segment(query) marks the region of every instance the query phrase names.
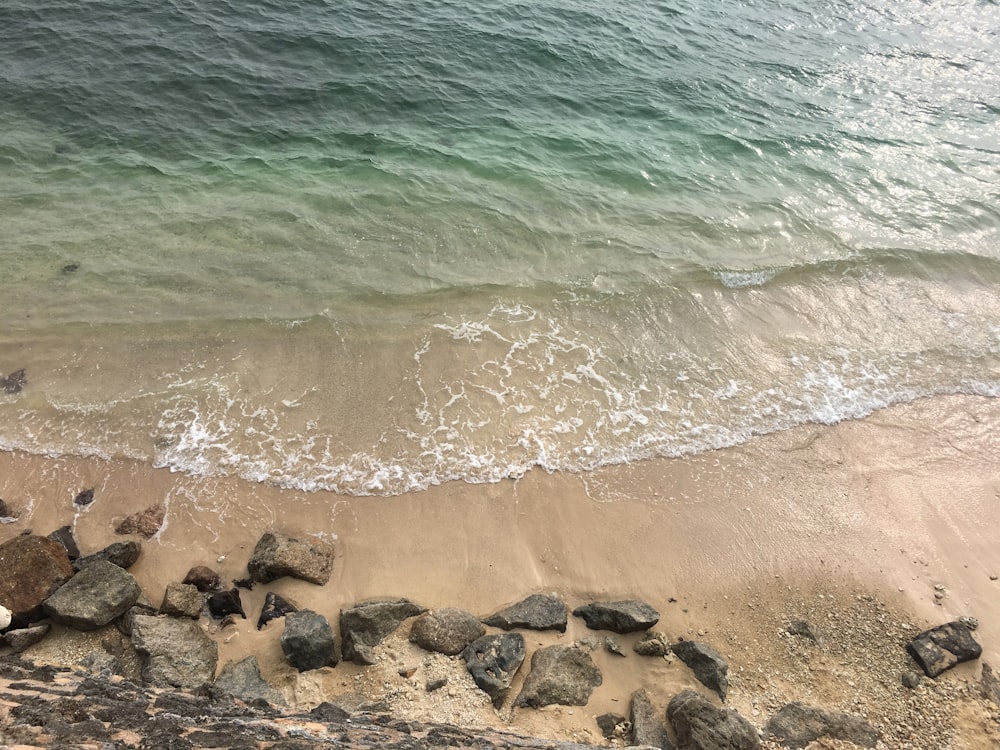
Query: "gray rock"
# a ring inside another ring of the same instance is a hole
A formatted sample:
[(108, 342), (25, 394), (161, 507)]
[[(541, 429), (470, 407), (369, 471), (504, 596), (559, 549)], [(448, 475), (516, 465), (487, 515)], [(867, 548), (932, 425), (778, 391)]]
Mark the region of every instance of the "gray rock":
[(620, 644), (613, 637), (607, 636), (604, 641), (605, 650), (609, 653), (621, 657), (626, 657), (625, 653), (621, 648)]
[(135, 604), (142, 592), (135, 578), (125, 570), (107, 561), (97, 561), (83, 569), (43, 602), (43, 610), (57, 622), (84, 631), (94, 630), (105, 625), (123, 614)]
[(222, 669), (212, 686), (211, 692), (216, 695), (224, 695), (234, 697), (247, 702), (261, 699), (273, 705), (287, 705), (281, 693), (275, 689), (261, 677), (258, 661), (256, 656), (251, 655), (238, 662), (228, 662)]
[(790, 622), (786, 630), (787, 634), (804, 637), (816, 643), (820, 642), (822, 638), (820, 631), (813, 625), (807, 621), (803, 620), (795, 620)]
[(704, 685), (717, 693), (721, 699), (725, 700), (728, 687), (728, 664), (714, 649), (702, 643), (695, 641), (681, 641), (672, 647), (673, 652), (693, 671), (696, 678)]
[(670, 645), (665, 635), (662, 633), (654, 631), (649, 631), (638, 641), (633, 645), (633, 651), (641, 656), (662, 657), (667, 655), (670, 651)]
[(603, 736), (607, 739), (611, 739), (615, 737), (622, 737), (626, 735), (631, 728), (624, 716), (613, 713), (606, 713), (596, 717), (596, 721)]
[(335, 642), (333, 631), (326, 618), (311, 610), (306, 609), (290, 613), (285, 618), (285, 628), (280, 640), (282, 650), (291, 666), (302, 672), (337, 665)]
[(517, 633), (505, 633), (498, 635), (486, 635), (477, 639), (467, 646), (462, 653), (462, 657), (477, 686), (489, 695), (494, 705), (498, 706), (503, 703), (513, 679), (524, 660), (526, 652), (524, 637)]
[(132, 621), (132, 642), (140, 656), (142, 677), (146, 681), (158, 686), (171, 686), (183, 688), (195, 688), (212, 681), (217, 666), (218, 656), (217, 644), (206, 635), (195, 621), (184, 619), (136, 614)]
[(959, 621), (955, 621), (924, 631), (907, 645), (907, 651), (921, 667), (928, 677), (934, 678), (957, 664), (978, 658), (982, 651), (981, 647), (975, 640), (967, 625)]
[(79, 661), (79, 665), (86, 669), (92, 673), (105, 678), (109, 678), (113, 675), (121, 673), (121, 664), (119, 659), (112, 654), (102, 651), (92, 651)]
[(370, 665), (375, 663), (373, 649), (387, 636), (396, 630), (403, 620), (424, 613), (426, 609), (406, 599), (381, 599), (357, 603), (353, 607), (341, 610), (339, 619), (342, 642), (343, 657), (358, 664)]
[(661, 722), (645, 689), (641, 689), (634, 692), (631, 698), (630, 712), (632, 728), (632, 744), (660, 748), (664, 750), (672, 750), (673, 746), (669, 738), (666, 728)]
[(922, 675), (914, 670), (906, 670), (901, 676), (901, 684), (908, 689), (914, 689), (918, 687), (922, 679)]
[(554, 630), (565, 632), (567, 625), (567, 607), (557, 596), (534, 594), (482, 620), (487, 625), (507, 630), (518, 628), (537, 630)]
[(65, 548), (58, 542), (48, 538), (35, 535), (13, 537), (0, 545), (0, 602), (11, 611), (12, 623), (15, 628), (26, 626), (43, 618), (42, 603), (73, 576), (73, 569)]
[(536, 708), (552, 704), (585, 706), (594, 688), (602, 684), (603, 680), (600, 671), (593, 662), (588, 652), (569, 646), (554, 645), (538, 649), (532, 656), (531, 669), (515, 702), (516, 706)]
[(875, 747), (879, 739), (878, 731), (861, 717), (845, 713), (829, 711), (794, 702), (785, 705), (770, 719), (765, 728), (769, 734), (779, 739), (783, 745), (793, 748), (803, 748), (821, 737), (848, 742), (864, 747)]
[(692, 690), (685, 690), (674, 697), (667, 706), (667, 716), (676, 736), (678, 750), (758, 750), (761, 746), (757, 732), (749, 722), (733, 710), (717, 708), (707, 699)]
[(659, 613), (652, 607), (646, 603), (638, 600), (623, 600), (625, 601), (597, 602), (579, 607), (573, 611), (574, 615), (583, 618), (588, 628), (595, 630), (609, 630), (620, 634), (646, 630), (655, 625), (659, 619)]
[(409, 640), (425, 650), (451, 655), (460, 654), (470, 643), (485, 634), (485, 629), (478, 619), (466, 610), (455, 608), (440, 608), (426, 613), (418, 617), (412, 625)]
[(51, 628), (50, 623), (43, 623), (21, 629), (9, 630), (4, 633), (3, 637), (14, 653), (21, 653), (31, 646), (41, 641), (48, 633)]
[(187, 617), (191, 619), (198, 619), (205, 602), (203, 595), (195, 585), (179, 583), (169, 583), (166, 588), (162, 603), (159, 610), (161, 614), (177, 617)]
[(1000, 707), (1000, 681), (994, 673), (992, 668), (988, 663), (984, 662), (982, 666), (981, 686), (984, 697)]
[(66, 549), (68, 557), (71, 561), (80, 557), (80, 553), (71, 526), (66, 525), (50, 533), (48, 538), (58, 542)]
[(264, 583), (271, 582), (285, 575), (321, 585), (326, 584), (331, 576), (334, 558), (334, 549), (328, 542), (314, 538), (305, 540), (274, 533), (265, 533), (256, 545), (248, 565), (248, 569), (252, 580)]
[(134, 540), (115, 542), (94, 554), (79, 558), (73, 562), (73, 567), (79, 571), (95, 562), (106, 561), (124, 569), (130, 568), (138, 559), (141, 554), (141, 544)]

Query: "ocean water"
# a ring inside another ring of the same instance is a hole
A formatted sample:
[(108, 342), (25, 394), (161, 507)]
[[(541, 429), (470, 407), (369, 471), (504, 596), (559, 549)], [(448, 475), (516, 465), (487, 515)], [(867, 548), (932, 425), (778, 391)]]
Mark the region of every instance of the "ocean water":
[(612, 464), (712, 450), (807, 422), (833, 423), (921, 397), (956, 392), (1000, 396), (1000, 4), (983, 0), (866, 0), (810, 2), (403, 0), (44, 2), (5, 0), (0, 6), (0, 371), (27, 370), (24, 389), (0, 395), (0, 448), (49, 455), (127, 456), (179, 471), (353, 494), (397, 494), (448, 481), (490, 482), (538, 470), (584, 472)]

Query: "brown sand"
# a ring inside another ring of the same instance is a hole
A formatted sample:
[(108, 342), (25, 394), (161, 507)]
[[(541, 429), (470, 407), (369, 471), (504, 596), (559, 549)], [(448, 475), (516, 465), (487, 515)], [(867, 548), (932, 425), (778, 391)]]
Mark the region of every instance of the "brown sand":
[[(790, 672), (798, 657), (780, 634), (783, 621), (807, 614), (835, 634), (838, 627), (880, 630), (879, 619), (916, 630), (967, 615), (978, 618), (984, 660), (1000, 665), (1000, 526), (1000, 399), (945, 397), (926, 399), (834, 426), (805, 426), (730, 449), (675, 460), (661, 459), (579, 475), (532, 473), (519, 480), (490, 485), (452, 484), (397, 498), (360, 498), (282, 490), (235, 480), (191, 478), (131, 462), (0, 454), (0, 495), (21, 517), (0, 529), (0, 541), (30, 528), (41, 534), (71, 523), (85, 554), (112, 542), (115, 522), (154, 503), (167, 506), (166, 522), (132, 570), (154, 603), (195, 564), (209, 564), (227, 578), (243, 577), (253, 544), (265, 530), (333, 539), (338, 556), (332, 580), (325, 587), (284, 579), (243, 595), (250, 619), (218, 633), (221, 663), (255, 653), (268, 680), (306, 706), (348, 691), (390, 694), (415, 717), (503, 726), (512, 712), (495, 713), (448, 659), (428, 656), (396, 637), (383, 648), (384, 666), (364, 670), (348, 665), (299, 676), (284, 663), (278, 643), (279, 622), (257, 633), (254, 623), (266, 590), (273, 590), (336, 621), (340, 608), (370, 597), (405, 596), (428, 607), (459, 606), (484, 615), (535, 592), (557, 592), (571, 607), (596, 599), (642, 597), (663, 613), (658, 628), (671, 637), (699, 637), (729, 657), (735, 684), (730, 702), (760, 726), (774, 697), (805, 698), (843, 709), (853, 701), (846, 670), (863, 671), (864, 663), (830, 651), (812, 665), (808, 677)], [(593, 716), (609, 710), (627, 714), (631, 691), (646, 686), (661, 707), (679, 687), (697, 684), (681, 666), (634, 656), (631, 636), (619, 639), (629, 655), (625, 660), (598, 650), (594, 655), (606, 678), (586, 707), (513, 712), (514, 725), (521, 731), (598, 741)], [(979, 704), (964, 704), (944, 719), (962, 728), (955, 747), (987, 747), (996, 739), (996, 719)], [(529, 634), (528, 648), (592, 635), (575, 620), (566, 635)], [(430, 694), (422, 690), (426, 678), (451, 673), (448, 689)], [(75, 513), (71, 500), (86, 487), (96, 489), (91, 507)], [(945, 679), (975, 679), (979, 666), (965, 665)], [(411, 680), (398, 676), (398, 667), (420, 667)], [(905, 657), (891, 656), (887, 670), (905, 667)], [(55, 654), (55, 640), (36, 655)]]

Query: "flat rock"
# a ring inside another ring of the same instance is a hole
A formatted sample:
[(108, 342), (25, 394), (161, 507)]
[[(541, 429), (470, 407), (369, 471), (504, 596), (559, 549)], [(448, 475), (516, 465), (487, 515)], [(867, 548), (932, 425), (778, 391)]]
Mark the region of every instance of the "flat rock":
[(158, 686), (169, 686), (185, 688), (195, 688), (212, 681), (218, 663), (218, 647), (193, 620), (136, 614), (132, 620), (132, 643), (140, 655), (142, 676), (144, 680)]
[(326, 618), (311, 610), (306, 609), (290, 613), (285, 618), (285, 628), (280, 640), (281, 647), (290, 665), (300, 672), (335, 666), (337, 662), (333, 630)]
[(462, 657), (477, 686), (489, 695), (495, 707), (502, 704), (508, 692), (511, 683), (524, 660), (526, 652), (524, 637), (518, 633), (505, 633), (497, 635), (485, 635), (473, 641), (462, 651)]
[(21, 653), (31, 646), (41, 641), (47, 635), (51, 628), (50, 623), (42, 623), (21, 629), (9, 630), (4, 633), (3, 637), (14, 653)]
[(659, 614), (653, 607), (639, 600), (621, 600), (623, 601), (596, 602), (576, 608), (573, 612), (574, 616), (581, 617), (589, 628), (595, 630), (609, 630), (620, 634), (646, 630), (655, 625), (659, 619)]
[(632, 693), (630, 711), (632, 730), (632, 745), (654, 747), (663, 750), (672, 750), (673, 745), (669, 738), (666, 728), (661, 721), (645, 689), (641, 689)]
[(768, 733), (776, 738), (784, 745), (791, 748), (804, 748), (816, 740), (824, 738), (849, 742), (859, 746), (873, 748), (879, 741), (879, 732), (865, 720), (859, 716), (812, 707), (796, 702), (785, 705), (770, 719), (765, 728)]
[(531, 660), (531, 669), (514, 705), (535, 708), (554, 704), (579, 706), (586, 705), (594, 688), (602, 684), (603, 678), (588, 652), (572, 646), (553, 645), (535, 650)]
[(555, 630), (565, 632), (567, 625), (567, 607), (558, 597), (550, 595), (534, 594), (483, 619), (482, 622), (489, 626), (507, 630), (518, 628), (542, 631), (547, 630)]
[(485, 634), (485, 629), (478, 619), (468, 611), (456, 608), (440, 608), (425, 613), (417, 618), (412, 625), (409, 641), (429, 651), (452, 655), (460, 654), (470, 643)]
[(128, 516), (120, 522), (115, 528), (116, 533), (120, 535), (137, 535), (149, 539), (156, 535), (163, 526), (165, 518), (165, 508), (161, 505), (154, 505), (142, 511)]
[(725, 700), (728, 687), (728, 664), (715, 650), (705, 644), (695, 641), (682, 641), (672, 646), (672, 651), (693, 671), (696, 678), (704, 685), (718, 694), (721, 699)]
[(166, 587), (163, 599), (159, 610), (160, 614), (177, 617), (187, 617), (191, 619), (198, 619), (205, 603), (204, 596), (195, 585), (179, 583), (170, 583)]
[(662, 633), (655, 631), (649, 631), (638, 641), (633, 646), (633, 651), (641, 656), (664, 657), (670, 652), (671, 648), (666, 636)]
[(219, 574), (214, 570), (206, 566), (195, 566), (190, 569), (181, 583), (193, 585), (201, 592), (205, 593), (217, 591), (221, 588), (221, 580)]
[(123, 569), (107, 561), (97, 561), (83, 569), (43, 602), (43, 610), (57, 622), (84, 631), (94, 630), (107, 624), (123, 614), (137, 602), (142, 592), (140, 586), (133, 576)]
[(128, 541), (114, 542), (98, 552), (73, 561), (73, 566), (76, 570), (80, 570), (97, 561), (107, 561), (124, 569), (128, 569), (137, 561), (141, 554), (141, 544), (133, 539)]
[(10, 610), (13, 624), (17, 627), (30, 624), (44, 617), (41, 603), (73, 576), (73, 568), (65, 548), (58, 542), (42, 536), (32, 535), (15, 537), (0, 545), (0, 602)]
[(733, 710), (717, 708), (706, 698), (691, 690), (685, 690), (674, 697), (667, 706), (667, 717), (674, 731), (677, 742), (677, 750), (758, 750), (761, 746), (757, 731), (748, 721)]
[(968, 626), (963, 622), (955, 621), (925, 631), (912, 640), (907, 646), (907, 651), (921, 667), (928, 677), (934, 678), (959, 663), (979, 658), (982, 652), (981, 646), (976, 642)]
[(222, 669), (212, 686), (212, 693), (234, 697), (247, 702), (261, 699), (273, 705), (285, 705), (286, 703), (281, 693), (275, 689), (261, 677), (258, 661), (256, 656), (251, 655), (238, 662), (228, 662)]
[(333, 546), (322, 540), (314, 538), (305, 540), (274, 533), (265, 533), (256, 545), (248, 565), (248, 569), (252, 580), (263, 583), (271, 582), (285, 575), (321, 585), (328, 582), (332, 572), (334, 553)]
[(293, 612), (298, 611), (298, 607), (290, 601), (273, 592), (267, 592), (265, 596), (265, 600), (257, 622), (257, 630), (260, 630), (270, 621), (287, 615)]
[(406, 599), (401, 598), (372, 600), (358, 603), (347, 609), (342, 609), (339, 616), (343, 657), (358, 664), (369, 665), (376, 663), (373, 650), (386, 636), (395, 631), (405, 619), (424, 613), (426, 609)]

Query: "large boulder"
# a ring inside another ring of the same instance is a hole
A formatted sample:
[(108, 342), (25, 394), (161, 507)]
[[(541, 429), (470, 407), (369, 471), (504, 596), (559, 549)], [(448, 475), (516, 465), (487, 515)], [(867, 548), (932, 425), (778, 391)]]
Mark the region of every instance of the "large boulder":
[(583, 618), (588, 628), (595, 630), (608, 630), (618, 633), (627, 633), (646, 630), (654, 626), (659, 621), (659, 613), (648, 604), (639, 600), (622, 600), (624, 601), (596, 602), (576, 608), (573, 612), (574, 616)]
[(923, 632), (907, 645), (907, 651), (917, 662), (928, 677), (934, 678), (959, 663), (979, 658), (982, 652), (981, 646), (975, 641), (969, 628), (964, 622), (954, 621)]
[(426, 650), (451, 655), (459, 655), (470, 643), (485, 634), (485, 629), (478, 619), (468, 611), (456, 608), (440, 608), (423, 614), (414, 621), (410, 634), (410, 641)]
[(122, 615), (137, 602), (142, 592), (138, 583), (132, 575), (123, 569), (107, 561), (97, 561), (79, 572), (42, 603), (44, 611), (57, 622), (83, 631), (96, 630)]
[(0, 603), (10, 610), (14, 627), (29, 625), (43, 617), (42, 602), (73, 576), (73, 569), (65, 547), (57, 541), (41, 536), (16, 536), (0, 545)]
[(470, 643), (462, 653), (467, 668), (478, 687), (489, 695), (493, 703), (497, 706), (503, 703), (513, 679), (524, 660), (526, 652), (524, 637), (517, 633), (505, 633), (498, 635), (485, 635)]
[(567, 607), (557, 596), (534, 594), (482, 620), (487, 625), (506, 630), (518, 628), (537, 630), (554, 630), (565, 632), (567, 625)]
[(396, 630), (403, 620), (424, 613), (426, 609), (406, 599), (381, 599), (362, 602), (340, 612), (340, 624), (343, 658), (363, 665), (374, 665), (375, 659), (373, 649), (387, 636)]
[(823, 737), (852, 743), (859, 746), (873, 748), (879, 741), (879, 732), (861, 717), (845, 713), (829, 711), (794, 702), (785, 705), (770, 719), (765, 728), (768, 733), (778, 739), (783, 745), (793, 748), (804, 748), (814, 741)]
[(667, 731), (655, 709), (645, 689), (640, 689), (632, 693), (630, 711), (632, 730), (632, 745), (659, 748), (663, 750), (672, 750), (673, 746), (669, 738)]
[(222, 669), (212, 686), (211, 692), (216, 695), (222, 695), (234, 697), (247, 702), (262, 700), (274, 705), (285, 705), (286, 701), (280, 692), (275, 689), (261, 677), (258, 661), (256, 656), (251, 655), (238, 662), (229, 662)]
[(138, 559), (141, 553), (141, 544), (134, 540), (115, 542), (94, 554), (79, 558), (73, 561), (73, 566), (76, 570), (80, 570), (97, 561), (106, 561), (125, 569), (130, 568)]
[(306, 609), (290, 613), (285, 618), (285, 628), (280, 640), (281, 647), (290, 665), (300, 672), (335, 666), (337, 662), (333, 630), (326, 618), (311, 610)]
[(695, 641), (681, 641), (672, 647), (674, 654), (692, 670), (696, 678), (704, 685), (717, 693), (721, 699), (725, 700), (728, 687), (728, 664), (714, 649), (702, 643)]
[(274, 533), (265, 533), (256, 545), (248, 565), (250, 576), (255, 581), (267, 583), (284, 576), (289, 576), (322, 585), (329, 581), (333, 569), (334, 551), (331, 544), (316, 538), (305, 540)]
[(678, 750), (758, 750), (761, 746), (757, 731), (748, 721), (733, 710), (717, 708), (706, 698), (691, 690), (685, 690), (674, 697), (667, 706), (667, 715), (676, 736)]
[(531, 658), (531, 669), (514, 705), (536, 708), (552, 704), (585, 706), (594, 688), (602, 684), (603, 679), (600, 671), (593, 662), (589, 653), (582, 649), (572, 646), (553, 645), (536, 650)]
[(192, 689), (213, 681), (218, 660), (218, 647), (193, 620), (137, 614), (132, 621), (131, 640), (140, 656), (142, 678), (156, 686), (169, 686)]

